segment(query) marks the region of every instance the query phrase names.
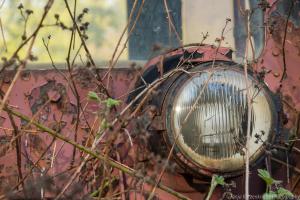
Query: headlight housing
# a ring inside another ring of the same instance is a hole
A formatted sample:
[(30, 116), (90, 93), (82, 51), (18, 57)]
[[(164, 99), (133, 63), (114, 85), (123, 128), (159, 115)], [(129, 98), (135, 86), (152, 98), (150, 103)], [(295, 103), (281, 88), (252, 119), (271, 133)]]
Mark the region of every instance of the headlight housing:
[[(189, 74), (183, 74), (176, 79), (168, 91), (164, 104), (166, 133), (164, 137), (170, 148), (175, 144), (175, 157), (180, 163), (191, 167), (197, 171), (208, 171), (212, 173), (224, 173), (242, 170), (245, 164), (244, 150), (246, 139), (248, 112), (246, 80), (243, 70), (240, 66), (217, 62), (212, 69), (210, 62), (205, 68), (202, 64), (191, 69)], [(250, 162), (252, 163), (262, 156), (265, 146), (264, 144), (272, 141), (274, 137), (274, 127), (277, 122), (277, 115), (271, 94), (265, 85), (250, 74), (248, 76), (249, 88), (248, 88), (252, 104), (251, 108), (250, 145)]]

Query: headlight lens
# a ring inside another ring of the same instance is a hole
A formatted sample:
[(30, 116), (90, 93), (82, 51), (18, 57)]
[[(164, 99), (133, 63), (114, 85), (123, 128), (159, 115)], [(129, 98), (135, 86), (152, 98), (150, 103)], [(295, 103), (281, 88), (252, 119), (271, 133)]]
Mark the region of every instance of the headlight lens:
[[(213, 69), (204, 70), (178, 83), (172, 95), (176, 97), (171, 100), (167, 115), (167, 123), (171, 129), (168, 133), (169, 139), (177, 144), (177, 148), (189, 159), (201, 166), (216, 171), (227, 172), (237, 170), (243, 168), (245, 159), (243, 153), (246, 141), (248, 113), (247, 92), (245, 76), (242, 70), (231, 68), (221, 68), (217, 67)], [(250, 145), (250, 160), (252, 161), (258, 158), (261, 154), (263, 150), (263, 142), (267, 141), (272, 136), (272, 128), (274, 121), (273, 105), (270, 97), (267, 91), (252, 77), (248, 74), (249, 93), (252, 100), (251, 113), (251, 121), (250, 132), (251, 136)], [(257, 139), (258, 135), (260, 139)]]

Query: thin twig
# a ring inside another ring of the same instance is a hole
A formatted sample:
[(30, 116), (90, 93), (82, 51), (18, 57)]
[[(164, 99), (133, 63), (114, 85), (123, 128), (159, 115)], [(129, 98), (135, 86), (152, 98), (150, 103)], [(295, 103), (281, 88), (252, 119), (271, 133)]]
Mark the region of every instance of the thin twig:
[(0, 25), (2, 38), (5, 50), (6, 53), (8, 50), (5, 37), (3, 29), (3, 26), (1, 18), (0, 19)]
[[(124, 190), (125, 192), (125, 188), (124, 175), (123, 173), (120, 169), (119, 173), (120, 181), (119, 186), (120, 184), (120, 188), (121, 196), (122, 200), (126, 200), (125, 194)], [(121, 162), (120, 156), (118, 152), (116, 152), (117, 160), (119, 162)]]
[[(19, 180), (21, 180), (23, 179), (22, 168), (21, 150), (21, 138), (17, 138), (15, 142), (16, 151), (17, 165), (19, 177)], [(13, 114), (8, 113), (8, 116), (10, 120), (12, 126), (14, 130), (14, 137), (18, 137), (16, 136), (20, 135), (19, 130), (12, 115)], [(25, 186), (23, 182), (22, 183), (22, 189), (23, 187), (25, 197), (27, 196), (25, 190)]]
[(246, 136), (245, 157), (245, 163), (246, 167), (245, 172), (245, 200), (249, 200), (249, 178), (250, 174), (249, 165), (250, 151), (249, 153), (250, 145), (250, 137), (251, 115), (252, 110), (251, 108), (252, 106), (250, 93), (249, 89), (248, 72), (248, 47), (251, 35), (250, 34), (250, 25), (249, 20), (250, 22), (249, 10), (246, 10), (245, 13), (245, 19), (247, 30), (247, 35), (245, 51), (244, 67), (244, 71), (246, 86), (247, 105), (248, 109), (247, 118), (247, 131)]
[(292, 165), (289, 165), (287, 166), (285, 162), (276, 158), (272, 157), (271, 156), (271, 160), (272, 160), (278, 163), (288, 167), (292, 169), (294, 171), (298, 173), (299, 175), (300, 173), (300, 169)]
[[(168, 154), (165, 165), (164, 165), (162, 170), (158, 177), (158, 179), (155, 186), (153, 188), (148, 198), (148, 200), (151, 200), (154, 196), (157, 186), (160, 182), (168, 164), (175, 147), (180, 134), (177, 134), (170, 150)], [(200, 91), (196, 99), (188, 113), (186, 115), (180, 127), (180, 132), (182, 128), (182, 124), (185, 124), (187, 121), (192, 112), (194, 111), (205, 89), (208, 85), (210, 81), (213, 76), (214, 72), (209, 72), (209, 75), (203, 86)], [(217, 56), (218, 52), (219, 54), (219, 49), (223, 40), (224, 40), (224, 32), (227, 26), (230, 21), (229, 19), (226, 19), (226, 21), (225, 25), (222, 30), (221, 34), (221, 38), (219, 41), (218, 48), (217, 46), (215, 54), (211, 67), (212, 69), (215, 67), (215, 63)], [(185, 72), (183, 73), (187, 73), (189, 74), (190, 72), (186, 71), (184, 69), (180, 69)], [(203, 42), (206, 38), (204, 35), (203, 40)], [(200, 72), (192, 72), (191, 73), (198, 73)], [(181, 64), (182, 65), (184, 62)]]
[(168, 7), (167, 0), (164, 0), (164, 4), (165, 10), (167, 14), (168, 23), (169, 27), (169, 33), (171, 34), (173, 30), (175, 34), (177, 39), (182, 47), (183, 43), (180, 36), (177, 31), (174, 25), (172, 18), (170, 14), (170, 11)]
[(113, 64), (114, 59), (119, 47), (122, 40), (124, 36), (127, 31), (130, 24), (132, 20), (133, 15), (137, 4), (138, 0), (135, 0), (132, 7), (130, 14), (128, 18), (127, 23), (121, 34), (121, 36), (120, 36), (116, 46), (113, 53), (110, 61), (109, 62), (109, 68), (113, 68), (112, 64)]
[[(12, 55), (8, 61), (3, 64), (1, 69), (0, 72), (1, 73), (8, 67), (12, 65), (14, 63), (13, 61), (17, 56), (19, 52), (24, 48), (29, 41), (35, 41), (36, 38), (40, 30), (43, 26), (43, 23), (47, 15), (53, 4), (54, 0), (48, 0), (48, 1), (44, 8), (44, 12), (39, 23), (38, 24), (36, 28), (33, 32), (26, 40), (22, 41), (22, 42), (15, 51)], [(32, 45), (30, 44), (28, 49), (27, 52), (32, 53), (28, 51), (30, 50), (31, 51), (30, 45), (31, 47), (33, 44)], [(29, 58), (25, 59), (26, 60)]]
[(70, 8), (69, 4), (67, 0), (64, 0), (66, 7), (68, 11), (70, 17), (71, 17), (73, 24), (74, 25), (82, 44), (87, 56), (87, 57), (92, 65), (92, 66), (95, 70), (96, 77), (98, 82), (100, 86), (100, 90), (101, 88), (109, 98), (110, 97), (109, 93), (107, 89), (103, 83), (101, 78), (96, 68), (96, 65), (86, 44), (84, 37), (83, 37), (81, 32), (77, 24), (75, 17), (72, 12)]
[[(20, 75), (22, 71), (26, 66), (28, 59), (30, 58), (32, 49), (39, 31), (40, 30), (45, 19), (54, 1), (55, 0), (49, 0), (46, 5), (44, 11), (43, 15), (35, 32), (33, 33), (35, 33), (32, 37), (31, 43), (30, 44), (28, 48), (26, 57), (23, 62), (22, 62), (18, 68), (16, 73), (10, 85), (5, 94), (5, 95), (0, 103), (0, 115), (2, 111), (4, 106), (5, 105), (12, 90)], [(19, 46), (18, 50), (20, 48)]]
[[(128, 33), (128, 35), (121, 50), (120, 51), (116, 59), (110, 61), (110, 65), (108, 70), (104, 76), (103, 76), (102, 80), (104, 80), (107, 76), (108, 78), (108, 82), (109, 84), (111, 70), (112, 70), (117, 63), (120, 57), (123, 53), (127, 46), (126, 46), (132, 33), (133, 32), (142, 12), (145, 1), (146, 0), (142, 0), (141, 4), (138, 11), (137, 16), (136, 16), (134, 21)], [(133, 13), (133, 10), (132, 11)]]
[[(74, 140), (76, 143), (77, 141), (77, 137), (80, 119), (79, 120), (80, 114), (80, 109), (81, 105), (79, 93), (77, 87), (73, 78), (72, 71), (72, 67), (70, 61), (71, 57), (71, 53), (72, 45), (75, 46), (75, 29), (73, 28), (71, 34), (71, 36), (69, 44), (68, 52), (66, 60), (70, 79), (76, 100), (77, 106), (77, 111), (75, 127)], [(75, 160), (76, 153), (76, 149), (74, 146), (73, 151), (73, 153), (71, 162), (71, 166), (74, 164)], [(76, 3), (77, 1), (75, 0), (74, 7), (74, 16), (77, 16), (75, 15), (76, 11)], [(77, 22), (73, 21), (73, 27), (75, 27), (76, 26), (75, 23)]]
[(287, 68), (286, 63), (285, 46), (287, 34), (287, 31), (289, 19), (293, 9), (294, 5), (294, 1), (292, 0), (291, 1), (291, 6), (290, 6), (288, 14), (285, 25), (284, 34), (282, 45), (282, 51), (283, 67), (283, 71), (280, 81), (281, 82), (287, 77), (286, 70)]
[[(44, 132), (45, 132), (49, 134), (54, 137), (64, 141), (72, 145), (91, 156), (100, 160), (104, 161), (106, 160), (107, 164), (117, 169), (121, 170), (125, 173), (132, 176), (143, 180), (148, 183), (152, 185), (156, 184), (155, 183), (151, 178), (147, 178), (138, 174), (135, 170), (132, 169), (127, 166), (120, 163), (110, 158), (106, 159), (102, 154), (96, 153), (92, 150), (88, 149), (81, 145), (71, 140), (66, 138), (61, 134), (35, 121), (31, 123)], [(189, 199), (189, 198), (179, 193), (160, 183), (159, 182), (158, 187), (159, 188), (171, 194), (180, 199)], [(25, 115), (21, 113), (11, 109), (7, 107), (4, 107), (4, 110), (11, 113), (13, 115), (18, 117), (23, 120), (28, 122), (32, 120), (31, 119)]]

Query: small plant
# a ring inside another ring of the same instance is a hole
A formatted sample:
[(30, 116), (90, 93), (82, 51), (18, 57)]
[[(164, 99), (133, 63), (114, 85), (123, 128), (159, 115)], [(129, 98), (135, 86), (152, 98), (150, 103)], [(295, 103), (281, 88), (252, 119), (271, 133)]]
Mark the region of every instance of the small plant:
[(284, 188), (279, 186), (280, 183), (281, 185), (281, 181), (273, 179), (267, 170), (262, 169), (258, 169), (258, 176), (264, 180), (266, 184), (266, 191), (263, 196), (263, 200), (267, 200), (286, 199), (290, 199), (294, 197), (294, 195), (288, 190)]
[(90, 91), (89, 90), (88, 97), (89, 99), (95, 101), (100, 101), (100, 99), (97, 94), (97, 93)]
[[(104, 103), (106, 107), (110, 109), (111, 108), (115, 106), (121, 105), (120, 104), (121, 102), (122, 101), (111, 98), (107, 98), (106, 100), (102, 101), (102, 103)], [(94, 91), (89, 91), (88, 96), (89, 99), (94, 101), (101, 102), (101, 99), (100, 98), (97, 94), (98, 93), (92, 92)]]
[(115, 106), (118, 106), (119, 105), (121, 101), (120, 100), (116, 100), (111, 98), (109, 98), (103, 101), (106, 105), (107, 108), (111, 108)]
[(103, 105), (104, 107), (104, 108), (99, 110), (98, 115), (100, 123), (100, 126), (98, 131), (96, 135), (97, 140), (107, 128), (108, 129), (113, 125), (111, 124), (110, 124), (108, 120), (110, 116), (111, 112), (111, 109), (116, 106), (120, 105), (121, 101), (112, 98), (108, 98), (104, 100), (100, 100), (102, 99), (98, 96), (98, 94), (92, 91), (89, 91), (87, 95), (87, 98), (92, 101), (96, 102), (100, 105)]
[(211, 182), (211, 183), (208, 195), (207, 194), (206, 200), (209, 200), (211, 197), (213, 193), (213, 192), (217, 186), (218, 185), (224, 186), (225, 184), (224, 178), (223, 176), (213, 175)]

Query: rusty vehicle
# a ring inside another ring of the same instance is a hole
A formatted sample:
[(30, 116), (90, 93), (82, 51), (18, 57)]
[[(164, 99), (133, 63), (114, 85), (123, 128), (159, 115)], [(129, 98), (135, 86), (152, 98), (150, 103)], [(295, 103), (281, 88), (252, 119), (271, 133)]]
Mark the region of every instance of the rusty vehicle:
[[(266, 189), (265, 183), (257, 173), (257, 169), (267, 169), (274, 179), (281, 181), (281, 185), (293, 193), (295, 199), (300, 193), (299, 132), (300, 124), (300, 2), (296, 0), (251, 0), (249, 1), (233, 1), (233, 19), (225, 19), (225, 28), (228, 23), (235, 23), (232, 31), (235, 51), (225, 45), (223, 32), (219, 33), (216, 45), (206, 44), (205, 35), (196, 43), (185, 45), (175, 42), (176, 34), (172, 35), (173, 48), (162, 51), (154, 51), (146, 46), (161, 49), (155, 43), (169, 44), (169, 38), (150, 31), (162, 19), (157, 16), (151, 16), (153, 23), (147, 23), (147, 12), (153, 11), (149, 3), (129, 41), (129, 56), (134, 60), (144, 60), (146, 55), (153, 54), (143, 66), (139, 68), (140, 63), (120, 63), (118, 67), (93, 69), (80, 66), (71, 72), (74, 82), (67, 81), (64, 76), (69, 76), (68, 70), (42, 69), (36, 64), (37, 69), (29, 68), (23, 71), (11, 91), (8, 102), (9, 107), (4, 107), (0, 117), (1, 130), (0, 135), (0, 183), (1, 199), (50, 199), (55, 197), (72, 177), (86, 154), (92, 155), (78, 174), (79, 183), (74, 183), (61, 198), (70, 199), (90, 199), (100, 194), (94, 186), (104, 182), (101, 177), (93, 172), (103, 173), (104, 168), (109, 171), (111, 180), (103, 194), (103, 199), (116, 190), (121, 191), (118, 199), (203, 199), (207, 197), (213, 175), (217, 174), (225, 178), (226, 185), (217, 187), (209, 198), (214, 199), (245, 199), (245, 147), (248, 133), (250, 180), (249, 189), (250, 199), (262, 199)], [(120, 99), (122, 104), (108, 109), (102, 104), (86, 99), (89, 93), (99, 87), (100, 79), (107, 89), (107, 92), (112, 99)], [(92, 138), (97, 138), (95, 127), (102, 127), (100, 117), (107, 116), (112, 123), (100, 138), (97, 147), (93, 147)], [(13, 81), (15, 70), (1, 72), (1, 90), (4, 95)], [(176, 10), (176, 0), (168, 5)], [(180, 27), (174, 16), (174, 28)], [(251, 16), (249, 26), (244, 23)], [(256, 11), (247, 12), (246, 6)], [(128, 0), (128, 7), (132, 6), (132, 2)], [(252, 34), (249, 42), (248, 31)], [(23, 134), (18, 137), (18, 130)], [(96, 73), (101, 79), (95, 78)], [(95, 153), (88, 151), (96, 149)]]

